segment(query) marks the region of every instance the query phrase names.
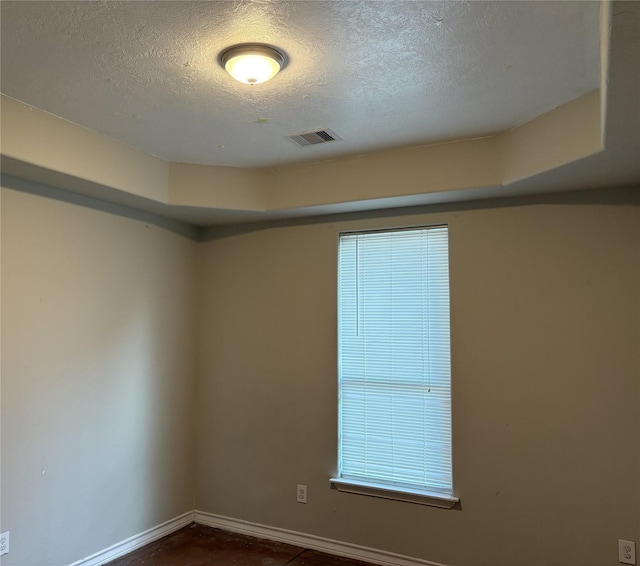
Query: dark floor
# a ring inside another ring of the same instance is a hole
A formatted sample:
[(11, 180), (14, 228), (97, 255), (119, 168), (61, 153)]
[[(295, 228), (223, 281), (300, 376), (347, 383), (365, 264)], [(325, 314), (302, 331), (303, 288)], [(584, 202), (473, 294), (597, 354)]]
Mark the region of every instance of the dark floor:
[(108, 563), (109, 566), (286, 566), (371, 566), (363, 562), (335, 556), (287, 544), (250, 537), (194, 523), (131, 553)]

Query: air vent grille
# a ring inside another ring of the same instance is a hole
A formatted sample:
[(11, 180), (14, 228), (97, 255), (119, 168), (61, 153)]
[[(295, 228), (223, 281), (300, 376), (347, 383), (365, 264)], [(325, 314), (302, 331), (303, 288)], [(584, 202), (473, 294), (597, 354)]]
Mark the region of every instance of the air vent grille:
[(342, 139), (334, 132), (329, 129), (323, 129), (319, 130), (314, 130), (306, 132), (302, 132), (294, 134), (290, 134), (285, 137), (300, 147), (306, 147), (333, 141), (338, 141)]

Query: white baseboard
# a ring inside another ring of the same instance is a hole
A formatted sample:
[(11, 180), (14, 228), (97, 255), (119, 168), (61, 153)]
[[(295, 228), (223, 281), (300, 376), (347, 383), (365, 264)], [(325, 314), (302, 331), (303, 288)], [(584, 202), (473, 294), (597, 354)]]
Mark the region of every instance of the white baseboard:
[(348, 543), (324, 538), (316, 536), (216, 515), (196, 510), (194, 514), (194, 521), (197, 523), (230, 531), (265, 539), (273, 540), (348, 558), (365, 561), (384, 566), (447, 566), (442, 564)]
[(139, 534), (133, 536), (106, 549), (74, 563), (69, 566), (100, 566), (169, 534), (194, 522), (205, 525), (260, 538), (286, 543), (305, 548), (385, 566), (447, 566), (443, 564), (344, 542), (279, 528), (226, 517), (196, 510), (188, 512)]
[(194, 511), (189, 511), (175, 518), (165, 522), (142, 533), (133, 536), (106, 549), (81, 560), (75, 562), (69, 566), (99, 566), (137, 549), (145, 545), (169, 534), (194, 522)]

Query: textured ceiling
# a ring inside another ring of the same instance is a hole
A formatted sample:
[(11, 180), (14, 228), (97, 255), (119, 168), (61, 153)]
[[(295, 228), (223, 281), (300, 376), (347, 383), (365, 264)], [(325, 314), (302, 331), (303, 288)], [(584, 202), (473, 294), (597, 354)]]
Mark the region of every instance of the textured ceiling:
[[(1, 1), (1, 89), (5, 94), (170, 161), (245, 167), (259, 167), (325, 159), (339, 155), (488, 135), (520, 124), (599, 87), (599, 2), (530, 2), (316, 1), (190, 2), (37, 2)], [(215, 61), (220, 51), (231, 44), (250, 41), (264, 42), (283, 48), (291, 62), (273, 81), (252, 87), (234, 82)], [(344, 140), (307, 148), (297, 148), (284, 135), (317, 128), (331, 128)]]

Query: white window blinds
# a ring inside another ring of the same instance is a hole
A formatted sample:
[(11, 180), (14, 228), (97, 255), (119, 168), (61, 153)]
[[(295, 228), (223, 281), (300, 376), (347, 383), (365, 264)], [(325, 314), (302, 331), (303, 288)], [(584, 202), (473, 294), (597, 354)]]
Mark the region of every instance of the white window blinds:
[(339, 476), (343, 479), (446, 494), (452, 494), (448, 246), (448, 227), (438, 227), (377, 232), (340, 234), (338, 288), (339, 382)]

